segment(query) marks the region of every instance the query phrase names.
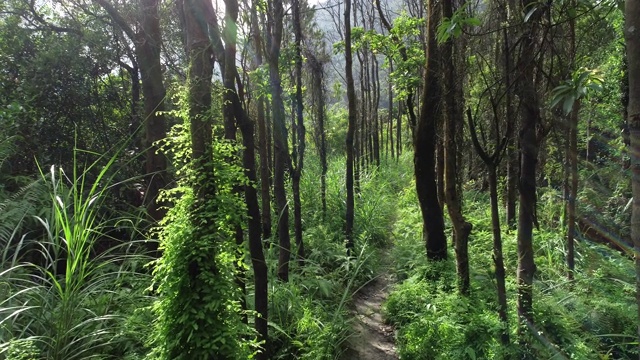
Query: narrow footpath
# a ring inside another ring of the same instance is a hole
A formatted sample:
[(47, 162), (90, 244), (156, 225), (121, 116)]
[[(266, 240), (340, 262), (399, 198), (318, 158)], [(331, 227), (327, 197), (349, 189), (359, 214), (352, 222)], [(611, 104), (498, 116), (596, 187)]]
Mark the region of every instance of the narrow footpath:
[(383, 264), (381, 268), (381, 274), (366, 285), (354, 296), (354, 305), (352, 312), (355, 319), (353, 325), (354, 334), (348, 341), (348, 348), (342, 358), (344, 360), (398, 360), (394, 340), (394, 331), (393, 327), (385, 324), (381, 315), (381, 306), (388, 297), (393, 280), (392, 276), (386, 265), (390, 260), (383, 254)]

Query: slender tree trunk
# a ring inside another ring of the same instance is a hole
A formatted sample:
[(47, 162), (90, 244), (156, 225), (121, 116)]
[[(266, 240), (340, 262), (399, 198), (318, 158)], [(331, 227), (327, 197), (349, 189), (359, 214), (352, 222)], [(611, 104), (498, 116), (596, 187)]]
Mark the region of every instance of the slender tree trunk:
[(282, 38), (284, 11), (282, 0), (273, 0), (269, 5), (268, 19), (269, 41), (269, 54), (268, 58), (270, 82), (271, 86), (274, 148), (275, 157), (273, 186), (278, 218), (277, 229), (279, 241), (279, 251), (278, 278), (282, 281), (287, 282), (289, 278), (289, 264), (291, 253), (291, 249), (289, 229), (289, 211), (285, 187), (285, 177), (286, 169), (289, 163), (289, 155), (284, 105), (282, 97), (282, 92), (279, 61)]
[[(470, 283), (469, 274), (468, 243), (468, 238), (472, 229), (472, 224), (466, 221), (462, 213), (462, 203), (457, 185), (458, 175), (457, 156), (458, 152), (457, 133), (463, 123), (463, 113), (460, 108), (459, 101), (456, 97), (456, 69), (453, 50), (453, 42), (449, 40), (440, 46), (442, 50), (442, 66), (444, 98), (445, 105), (444, 146), (445, 164), (444, 168), (445, 178), (445, 197), (447, 208), (454, 230), (454, 240), (459, 289), (463, 295), (468, 295)], [(443, 0), (442, 5), (442, 16), (449, 19), (453, 13), (452, 0)]]
[(378, 168), (380, 165), (380, 124), (378, 108), (379, 108), (380, 96), (380, 86), (378, 64), (375, 55), (373, 55), (372, 58), (373, 67), (372, 72), (373, 85), (375, 89), (374, 94), (374, 98), (372, 102), (373, 123), (373, 148), (374, 160)]
[[(517, 305), (519, 318), (526, 325), (533, 324), (532, 297), (533, 280), (536, 269), (533, 250), (533, 227), (537, 226), (536, 207), (536, 167), (538, 160), (538, 152), (539, 142), (537, 136), (537, 128), (540, 123), (540, 107), (534, 79), (535, 61), (530, 55), (536, 51), (536, 31), (539, 14), (533, 14), (525, 25), (525, 29), (520, 40), (520, 54), (518, 64), (518, 76), (516, 91), (519, 97), (523, 100), (521, 106), (521, 122), (519, 134), (520, 148), (519, 210), (517, 239), (518, 245), (518, 269), (517, 273), (518, 289)], [(535, 0), (522, 0), (522, 9), (529, 9)]]
[[(256, 355), (256, 360), (267, 360), (269, 357), (266, 349), (268, 349), (268, 270), (263, 250), (261, 238), (261, 229), (260, 214), (256, 189), (252, 186), (244, 186), (245, 200), (247, 204), (248, 224), (249, 248), (254, 274), (254, 303), (256, 314), (254, 318), (255, 328), (258, 335), (257, 341), (262, 343), (262, 351)], [(243, 135), (243, 144), (245, 148), (243, 155), (243, 165), (245, 169), (245, 174), (252, 183), (257, 180), (255, 159), (254, 126), (253, 122), (245, 116), (240, 123), (240, 128)]]
[(136, 34), (136, 44), (135, 48), (141, 73), (142, 87), (142, 92), (144, 100), (144, 117), (145, 121), (146, 173), (147, 188), (146, 192), (147, 210), (152, 219), (157, 222), (163, 218), (166, 212), (162, 204), (157, 202), (157, 197), (160, 191), (167, 186), (169, 180), (166, 172), (167, 164), (166, 158), (155, 145), (157, 141), (166, 138), (166, 120), (163, 112), (165, 108), (164, 101), (166, 94), (163, 79), (160, 55), (162, 42), (159, 19), (159, 0), (141, 0), (142, 8), (141, 31)]
[[(265, 115), (265, 101), (262, 95), (257, 100), (258, 145), (259, 150), (260, 164), (261, 208), (262, 206), (261, 219), (262, 235), (264, 239), (271, 239), (271, 207), (269, 165), (269, 154), (267, 144), (267, 121)], [(263, 62), (261, 33), (257, 13), (257, 3), (253, 2), (251, 9), (252, 37), (255, 54), (255, 67), (257, 68), (261, 66)]]
[[(264, 360), (268, 359), (267, 347), (268, 337), (268, 328), (267, 324), (268, 316), (268, 271), (262, 246), (261, 233), (261, 224), (257, 190), (252, 186), (244, 186), (245, 201), (247, 205), (249, 249), (254, 273), (254, 304), (256, 312), (255, 319), (255, 328), (258, 335), (258, 341), (263, 342), (263, 351), (257, 354), (257, 359)], [(237, 93), (233, 87), (230, 99), (237, 123), (242, 133), (242, 140), (244, 148), (242, 160), (245, 174), (250, 182), (257, 182), (257, 177), (255, 155), (254, 124), (244, 109)], [(229, 75), (235, 78), (237, 74), (235, 70)]]
[(272, 114), (271, 110), (271, 106), (265, 106), (265, 115), (267, 146), (267, 158), (269, 178), (269, 187), (273, 190), (274, 167), (275, 159), (275, 155), (273, 139), (273, 130), (274, 126)]
[[(512, 135), (508, 141), (507, 154), (507, 193), (506, 216), (506, 225), (509, 230), (515, 228), (517, 210), (516, 206), (517, 202), (519, 170), (518, 157), (518, 152), (516, 148), (515, 140)], [(515, 121), (515, 118), (509, 121)]]
[(502, 245), (498, 199), (496, 166), (488, 164), (490, 195), (491, 214), (493, 238), (493, 258), (494, 262), (496, 279), (498, 302), (499, 307), (498, 312), (499, 317), (503, 325), (503, 330), (501, 334), (501, 342), (505, 345), (509, 344), (508, 310), (506, 290), (505, 279), (505, 271), (502, 250)]
[(640, 80), (640, 3), (637, 1), (627, 1), (625, 4), (625, 34), (627, 53), (629, 90), (628, 117), (628, 122), (630, 134), (630, 150), (632, 177), (632, 184), (633, 200), (631, 224), (631, 235), (634, 245), (636, 276), (636, 301), (638, 305), (638, 339), (640, 339)]
[[(569, 156), (570, 174), (571, 180), (570, 189), (568, 194), (567, 225), (567, 263), (568, 271), (567, 276), (569, 280), (573, 280), (575, 267), (574, 252), (574, 237), (576, 222), (576, 202), (578, 183), (578, 168), (577, 143), (578, 119), (580, 108), (580, 101), (578, 98), (574, 105), (569, 120)], [(576, 45), (575, 20), (572, 16), (569, 23), (570, 29), (570, 48), (572, 64), (575, 69)], [(575, 2), (572, 2), (571, 6), (576, 6)]]
[[(516, 207), (518, 176), (518, 153), (516, 149), (515, 139), (514, 135), (510, 134), (507, 141), (507, 179), (506, 212), (506, 219), (507, 227), (511, 228), (515, 226), (516, 218)], [(517, 121), (516, 115), (513, 110), (513, 98), (511, 94), (511, 74), (512, 68), (511, 41), (508, 34), (508, 29), (505, 27), (503, 31), (504, 53), (505, 57), (504, 61), (505, 81), (505, 109), (506, 119), (511, 129), (515, 128)], [(505, 12), (503, 21), (508, 21), (508, 14)]]
[(402, 118), (404, 113), (404, 109), (400, 103), (399, 102), (399, 107), (397, 120), (396, 131), (396, 141), (397, 139), (396, 148), (396, 155), (399, 160), (399, 158), (402, 152)]
[(316, 121), (315, 138), (320, 142), (315, 146), (318, 148), (321, 165), (321, 197), (323, 213), (323, 220), (326, 216), (327, 207), (326, 198), (326, 177), (328, 169), (326, 149), (326, 138), (324, 121), (325, 115), (324, 82), (324, 77), (323, 64), (319, 62), (313, 54), (308, 54), (308, 59), (312, 72), (312, 84), (314, 103), (314, 108), (316, 111)]
[(391, 78), (391, 74), (393, 71), (393, 62), (391, 58), (389, 58), (389, 63), (388, 90), (387, 88), (388, 94), (389, 107), (388, 122), (388, 147), (390, 151), (392, 160), (395, 156), (394, 142), (393, 133), (393, 109), (394, 111), (393, 103), (394, 99), (393, 96), (393, 92)]
[(344, 13), (345, 31), (345, 73), (347, 85), (348, 111), (348, 126), (346, 138), (346, 189), (347, 193), (345, 234), (347, 242), (347, 251), (349, 255), (354, 247), (353, 231), (354, 215), (354, 155), (354, 135), (356, 124), (356, 113), (355, 92), (352, 65), (353, 61), (351, 46), (351, 0), (346, 0)]
[(436, 165), (437, 187), (437, 192), (438, 202), (441, 209), (444, 209), (446, 196), (445, 195), (445, 149), (444, 144), (441, 137), (440, 139), (436, 140)]
[(302, 75), (302, 55), (301, 51), (302, 33), (300, 14), (300, 0), (293, 0), (292, 4), (295, 39), (296, 58), (295, 63), (295, 86), (296, 90), (295, 101), (295, 125), (293, 128), (296, 133), (295, 141), (294, 145), (295, 149), (295, 166), (292, 172), (292, 182), (294, 201), (294, 222), (295, 240), (297, 248), (297, 259), (300, 266), (304, 265), (305, 252), (304, 248), (302, 222), (300, 191), (300, 181), (303, 169), (305, 148), (305, 140), (306, 132), (303, 119)]
[(436, 32), (440, 12), (437, 8), (437, 0), (428, 0), (427, 40), (428, 44), (426, 56), (427, 62), (425, 76), (421, 116), (418, 121), (415, 129), (414, 144), (414, 164), (416, 180), (416, 187), (423, 220), (423, 236), (426, 246), (427, 258), (431, 260), (445, 260), (447, 256), (447, 243), (444, 231), (444, 221), (441, 207), (438, 202), (435, 167), (436, 135), (438, 121), (441, 110), (440, 98), (442, 93), (439, 78), (440, 66), (437, 53)]
[[(222, 37), (226, 46), (222, 50), (224, 54), (223, 59), (220, 63), (223, 70), (223, 85), (225, 89), (223, 96), (224, 138), (234, 143), (237, 141), (236, 111), (233, 104), (233, 100), (237, 95), (235, 87), (235, 77), (236, 67), (235, 60), (236, 54), (237, 32), (234, 25), (238, 15), (238, 5), (237, 0), (225, 0), (225, 27), (222, 33)], [(246, 300), (246, 272), (243, 266), (237, 266), (236, 282), (241, 290), (243, 295), (240, 300), (243, 311), (247, 309)], [(243, 256), (244, 246), (243, 247), (244, 236), (242, 225), (238, 222), (235, 227), (235, 240), (237, 247), (237, 263), (239, 264)], [(233, 191), (239, 198), (244, 191), (244, 186), (234, 184)], [(243, 322), (248, 323), (247, 313), (243, 313)], [(230, 162), (236, 162), (235, 156), (227, 160)]]

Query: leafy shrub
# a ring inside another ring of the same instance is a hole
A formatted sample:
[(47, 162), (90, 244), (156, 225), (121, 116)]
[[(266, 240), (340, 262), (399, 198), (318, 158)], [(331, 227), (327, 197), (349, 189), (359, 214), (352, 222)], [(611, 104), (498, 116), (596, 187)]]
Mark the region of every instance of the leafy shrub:
[(12, 340), (7, 344), (6, 353), (6, 360), (36, 360), (41, 358), (40, 352), (33, 340)]

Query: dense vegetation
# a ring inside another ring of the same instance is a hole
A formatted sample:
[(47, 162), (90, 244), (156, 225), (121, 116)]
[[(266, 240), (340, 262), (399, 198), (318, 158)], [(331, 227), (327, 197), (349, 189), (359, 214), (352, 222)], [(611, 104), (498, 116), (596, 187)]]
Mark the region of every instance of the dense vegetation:
[(408, 0), (392, 2), (271, 0), (265, 2), (189, 0), (7, 0), (0, 3), (0, 359), (341, 359), (353, 337), (353, 296), (390, 266), (396, 283), (381, 311), (394, 332), (400, 359), (628, 359), (640, 357), (640, 200), (640, 42), (640, 6), (631, 0), (498, 1)]

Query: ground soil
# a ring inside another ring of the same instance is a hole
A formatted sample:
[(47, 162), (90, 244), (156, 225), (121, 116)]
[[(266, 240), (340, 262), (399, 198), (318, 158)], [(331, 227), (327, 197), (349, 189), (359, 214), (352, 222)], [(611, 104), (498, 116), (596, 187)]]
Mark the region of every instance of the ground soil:
[(348, 348), (342, 358), (344, 360), (395, 360), (399, 359), (396, 352), (396, 348), (394, 342), (394, 330), (392, 326), (385, 324), (381, 315), (381, 306), (388, 296), (393, 282), (393, 277), (387, 269), (387, 267), (383, 267), (382, 273), (358, 291), (354, 297), (352, 311), (354, 318), (353, 328), (354, 332), (353, 336), (348, 340)]

